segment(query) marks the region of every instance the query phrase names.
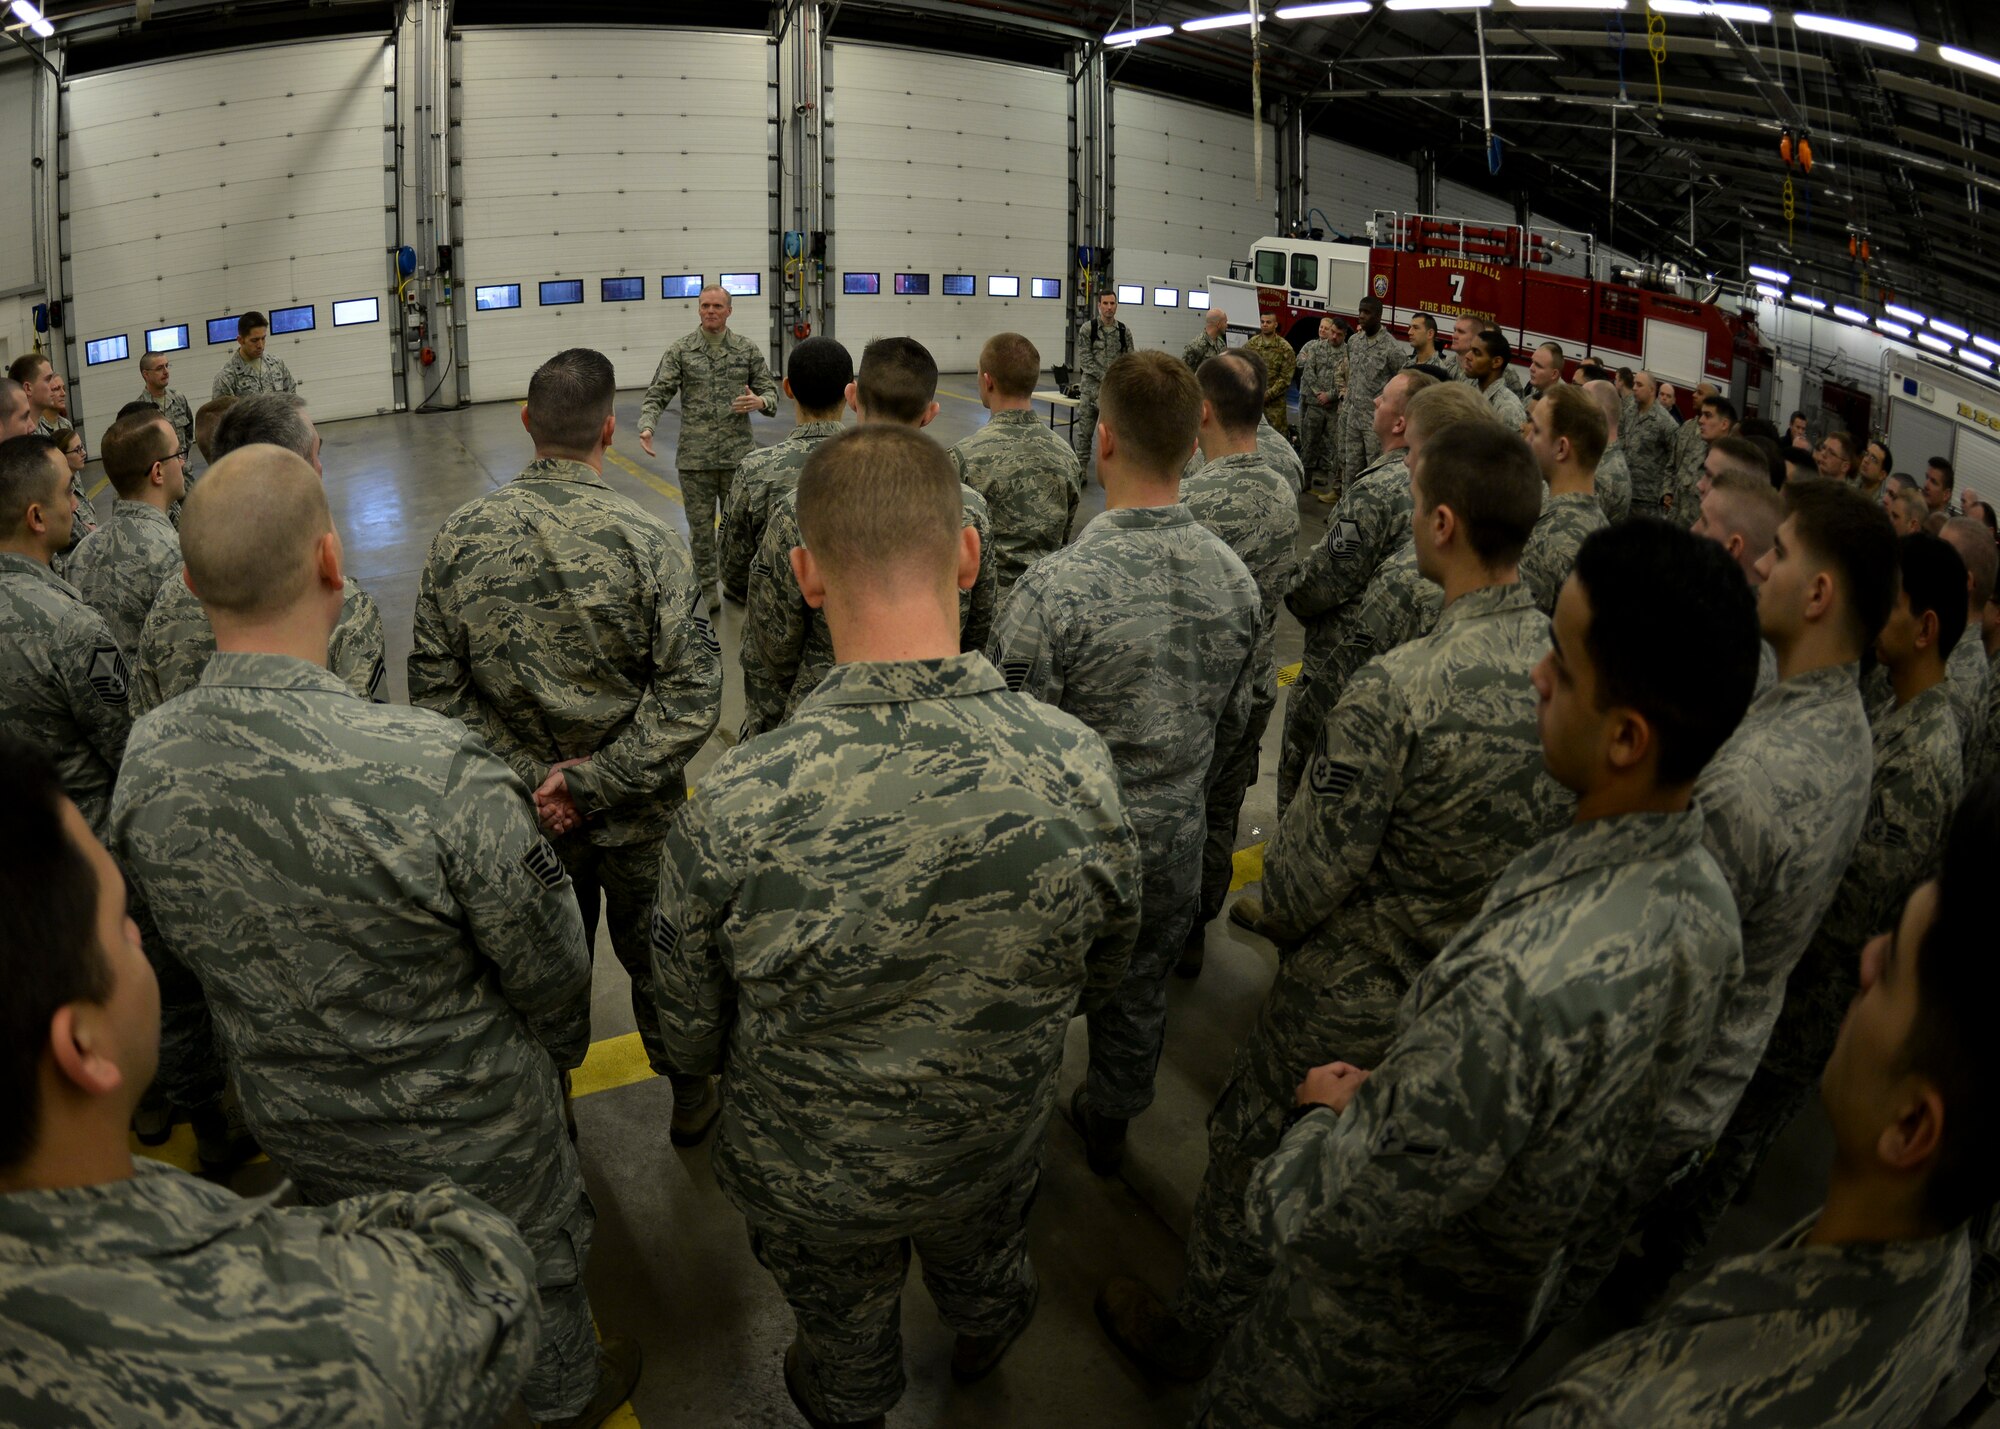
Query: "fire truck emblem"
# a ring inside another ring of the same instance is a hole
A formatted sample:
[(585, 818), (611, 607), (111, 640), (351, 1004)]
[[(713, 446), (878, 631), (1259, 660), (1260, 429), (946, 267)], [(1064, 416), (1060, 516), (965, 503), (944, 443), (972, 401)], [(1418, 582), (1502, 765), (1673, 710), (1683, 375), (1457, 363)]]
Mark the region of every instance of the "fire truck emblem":
[(1387, 274), (1376, 274), (1373, 279), (1373, 293), (1377, 299), (1386, 299), (1389, 291), (1389, 280)]

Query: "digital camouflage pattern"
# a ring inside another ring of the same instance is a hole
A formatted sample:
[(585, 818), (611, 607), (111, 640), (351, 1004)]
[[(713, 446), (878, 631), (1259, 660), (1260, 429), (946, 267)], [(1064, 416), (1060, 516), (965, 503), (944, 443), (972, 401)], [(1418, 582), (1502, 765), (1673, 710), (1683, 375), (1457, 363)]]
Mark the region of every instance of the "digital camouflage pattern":
[(108, 839), (169, 944), (204, 985), (249, 1127), (310, 1204), (381, 1190), (415, 1190), (442, 1176), (510, 1217), (534, 1251), (545, 1314), (543, 1349), (528, 1392), (541, 1414), (574, 1413), (595, 1386), (595, 1346), (579, 1277), (592, 1219), (574, 1149), (565, 1133), (560, 1070), (579, 1065), (588, 1046), (590, 959), (574, 893), (518, 779), (460, 723), (425, 710), (365, 703), (328, 670), (287, 656), (217, 652), (196, 687), (135, 725)]
[[(204, 608), (182, 579), (164, 581), (141, 630), (132, 668), (132, 714), (135, 719), (196, 685), (216, 649), (214, 633)], [(372, 701), (383, 702), (386, 676), (384, 632), (379, 607), (351, 575), (346, 577), (341, 616), (329, 643), (328, 665), (357, 695)]]
[(166, 514), (144, 501), (117, 499), (106, 523), (77, 546), (65, 562), (65, 577), (105, 621), (121, 650), (136, 652), (144, 625), (160, 589), (170, 582), (179, 583), (183, 564), (178, 532)]
[(683, 768), (712, 732), (720, 712), (720, 646), (699, 604), (686, 546), (666, 524), (614, 491), (587, 464), (538, 458), (509, 484), (459, 507), (433, 539), (418, 593), (409, 681), (412, 702), (463, 721), (533, 790), (559, 761), (582, 758), (563, 772), (592, 844), (610, 847), (658, 840), (685, 796)]
[(1950, 702), (1960, 728), (1962, 758), (1968, 762), (1985, 743), (1989, 696), (1989, 663), (1981, 638), (1977, 619), (1968, 621), (1960, 638), (1949, 654), (1946, 671)]
[(1351, 481), (1375, 461), (1380, 452), (1380, 440), (1373, 428), (1374, 400), (1390, 380), (1408, 364), (1411, 349), (1382, 326), (1372, 337), (1359, 330), (1348, 336), (1342, 350), (1348, 366), (1340, 428), (1340, 462), (1343, 481)]
[(101, 836), (133, 718), (124, 654), (104, 620), (73, 587), (40, 562), (21, 555), (0, 552), (0, 718), (11, 733), (42, 750), (53, 761), (65, 791), (93, 831)]
[[(1287, 437), (1272, 426), (1267, 418), (1260, 418), (1257, 436), (1257, 450), (1267, 466), (1286, 478), (1296, 496), (1304, 490), (1304, 469), (1302, 457)], [(1198, 447), (1191, 460), (1197, 471), (1202, 460)]]
[(1256, 352), (1263, 360), (1266, 368), (1265, 419), (1281, 436), (1289, 432), (1287, 394), (1295, 372), (1297, 356), (1288, 339), (1276, 334), (1267, 335), (1260, 332), (1249, 337), (1244, 344), (1244, 348)]
[[(822, 612), (807, 605), (789, 561), (791, 548), (805, 544), (797, 523), (795, 487), (774, 504), (764, 538), (750, 572), (741, 659), (745, 693), (745, 716), (738, 738), (743, 741), (781, 725), (835, 664), (832, 640)], [(981, 545), (980, 568), (973, 588), (959, 593), (962, 650), (982, 649), (991, 631), (998, 602), (996, 560), (990, 515), (985, 498), (963, 482), (959, 483), (966, 524), (978, 532)]]
[(1673, 445), (1675, 425), (1657, 401), (1642, 411), (1634, 405), (1630, 415), (1620, 422), (1620, 442), (1628, 463), (1632, 484), (1632, 509), (1641, 514), (1663, 516), (1662, 500), (1673, 488)]
[(1608, 521), (1622, 520), (1631, 513), (1632, 505), (1632, 480), (1629, 465), (1621, 444), (1608, 445), (1595, 472), (1594, 483), (1599, 502)]
[(844, 430), (843, 422), (800, 422), (786, 439), (772, 447), (756, 449), (742, 459), (734, 477), (718, 537), (720, 575), (724, 592), (739, 602), (746, 598), (748, 573), (779, 492), (795, 488), (805, 462), (820, 443)]
[(723, 1072), (723, 1107), (712, 1161), (720, 1187), (755, 1227), (798, 1228), (819, 1240), (861, 1242), (951, 1227), (985, 1206), (1037, 1157), (1052, 1113), (1067, 1021), (1118, 985), (1138, 923), (1139, 855), (1104, 742), (1074, 719), (1007, 690), (998, 672), (976, 651), (940, 660), (840, 664), (807, 697), (784, 728), (730, 749), (705, 776), (667, 837), (651, 944), (659, 1010), (672, 1064), (683, 1073)]
[[(73, 552), (86, 536), (98, 529), (99, 523), (95, 509), (85, 490), (81, 472), (72, 470), (69, 474), (69, 491), (75, 502), (75, 513), (71, 539), (65, 553)], [(43, 417), (39, 420), (35, 429), (35, 433), (63, 445), (74, 430), (71, 423), (64, 419)]]
[(1222, 355), (1228, 350), (1226, 334), (1208, 335), (1205, 331), (1184, 347), (1182, 357), (1185, 364), (1192, 370), (1198, 370), (1202, 363), (1211, 357)]
[(1398, 1004), (1416, 976), (1471, 918), (1494, 878), (1515, 856), (1557, 829), (1574, 802), (1543, 770), (1531, 672), (1547, 648), (1547, 625), (1525, 589), (1513, 583), (1470, 592), (1448, 605), (1433, 634), (1372, 661), (1355, 677), (1325, 723), (1309, 770), (1265, 853), (1265, 917), (1283, 949), (1278, 975), (1208, 1122), (1210, 1156), (1194, 1208), (1186, 1275), (1175, 1309), (1185, 1325), (1219, 1333), (1243, 1311), (1262, 1280), (1264, 1261), (1243, 1220), (1244, 1196), (1257, 1161), (1274, 1150), (1303, 1072), (1336, 1059), (1373, 1067), (1390, 1043)]
[(1082, 465), (1087, 469), (1093, 457), (1099, 384), (1110, 363), (1118, 357), (1137, 349), (1126, 323), (1116, 320), (1108, 326), (1094, 313), (1077, 328), (1075, 340), (1075, 377), (1079, 391), (1078, 405), (1074, 411), (1070, 431), (1072, 446)]
[(1709, 445), (1700, 435), (1698, 419), (1690, 416), (1674, 428), (1672, 448), (1672, 478), (1669, 486), (1673, 499), (1668, 515), (1679, 525), (1690, 528), (1699, 514), (1698, 484), (1704, 473), (1704, 467)]
[(1418, 568), (1414, 541), (1406, 540), (1379, 568), (1354, 609), (1343, 639), (1315, 681), (1313, 698), (1327, 709), (1338, 704), (1350, 679), (1369, 661), (1433, 632), (1444, 608), (1442, 588), (1424, 578)]
[(1564, 828), (1514, 860), (1490, 889), (1477, 915), (1418, 978), (1397, 1012), (1394, 1037), (1345, 1112), (1317, 1111), (1301, 1119), (1251, 1180), (1248, 1230), (1274, 1270), (1205, 1388), (1208, 1425), (1308, 1429), (1333, 1424), (1428, 1422), (1469, 1386), (1501, 1375), (1538, 1330), (1579, 1228), (1601, 1224), (1649, 1143), (1663, 1106), (1701, 1053), (1724, 989), (1742, 966), (1734, 902), (1702, 840), (1701, 816), (1686, 812), (1608, 817)]
[(1967, 784), (2000, 771), (2000, 651), (1996, 651), (1989, 659), (1988, 668), (1986, 714), (1982, 739), (1973, 751), (1967, 771)]
[(1301, 436), (1300, 448), (1303, 465), (1314, 482), (1334, 473), (1339, 458), (1336, 428), (1346, 376), (1346, 356), (1342, 345), (1316, 338), (1306, 343), (1299, 353), (1297, 366)]
[(187, 455), (184, 459), (191, 461), (195, 448), (193, 415), (187, 399), (168, 387), (158, 398), (143, 388), (135, 400), (147, 402), (160, 410), (173, 428), (181, 448)]
[(495, 1424), (510, 1407), (535, 1351), (539, 1316), (529, 1255), (509, 1221), (461, 1190), (435, 1183), (413, 1194), (377, 1194), (318, 1209), (277, 1207), (282, 1190), (254, 1199), (141, 1158), (128, 1179), (57, 1190), (17, 1191), (0, 1198), (0, 1418), (22, 1425), (189, 1424), (283, 1424), (301, 1429), (338, 1429), (365, 1424), (454, 1429)]
[(672, 344), (663, 355), (642, 401), (639, 431), (654, 432), (665, 409), (677, 394), (682, 398), (682, 416), (675, 454), (677, 469), (733, 469), (755, 446), (749, 414), (731, 411), (731, 403), (747, 388), (763, 401), (763, 416), (776, 415), (780, 390), (759, 345), (730, 329), (712, 339), (698, 328)]
[(1522, 423), (1526, 420), (1526, 409), (1521, 399), (1506, 381), (1496, 379), (1491, 384), (1479, 389), (1481, 395), (1493, 410), (1498, 420), (1511, 432), (1518, 432)]
[(1412, 350), (1404, 365), (1406, 369), (1427, 365), (1439, 368), (1445, 372), (1447, 380), (1455, 381), (1463, 379), (1462, 367), (1456, 353), (1446, 347), (1438, 351), (1436, 356), (1425, 363), (1419, 361)]
[(1557, 1382), (1532, 1397), (1508, 1423), (1512, 1429), (1898, 1429), (1919, 1422), (1934, 1395), (1957, 1367), (1957, 1353), (1965, 1318), (1970, 1255), (1963, 1230), (1925, 1240), (1824, 1246), (1805, 1243), (1816, 1217), (1809, 1218), (1765, 1251), (1725, 1259), (1644, 1325), (1608, 1339), (1567, 1366)]
[(238, 349), (232, 348), (225, 362), (213, 380), (211, 398), (230, 396), (241, 398), (268, 393), (295, 393), (298, 385), (283, 360), (268, 352), (254, 362), (245, 362)]
[(996, 601), (1003, 599), (1028, 566), (1065, 543), (1084, 486), (1081, 466), (1068, 444), (1029, 409), (993, 412), (986, 424), (955, 444), (948, 452), (961, 482), (985, 499), (991, 524)]
[(1256, 658), (1263, 620), (1259, 588), (1249, 568), (1186, 504), (1106, 511), (1089, 522), (1073, 543), (1039, 562), (1022, 577), (994, 627), (988, 651), (1009, 685), (1077, 717), (1106, 740), (1117, 771), (1124, 807), (1139, 840), (1144, 866), (1144, 921), (1128, 972), (1114, 997), (1091, 1016), (1086, 1100), (1099, 1115), (1129, 1119), (1150, 1104), (1164, 1029), (1165, 979), (1183, 944), (1199, 896), (1201, 853), (1206, 838), (1205, 791), (1217, 750), (1238, 749), (1249, 721), (1260, 673)]
[(1541, 511), (1519, 558), (1519, 577), (1534, 595), (1537, 607), (1552, 617), (1560, 590), (1573, 568), (1578, 551), (1586, 538), (1609, 524), (1596, 495), (1579, 493), (1556, 494), (1544, 491)]

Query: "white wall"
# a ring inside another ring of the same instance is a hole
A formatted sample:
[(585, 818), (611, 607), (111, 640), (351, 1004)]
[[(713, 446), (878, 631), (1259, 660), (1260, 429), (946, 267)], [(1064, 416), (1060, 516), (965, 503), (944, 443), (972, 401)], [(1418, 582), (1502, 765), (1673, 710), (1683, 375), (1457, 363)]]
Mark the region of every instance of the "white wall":
[(1438, 185), (1438, 206), (1440, 215), (1469, 219), (1482, 224), (1512, 225), (1515, 221), (1515, 209), (1511, 201), (1445, 178)]
[[(534, 368), (560, 349), (593, 346), (613, 361), (621, 388), (647, 385), (664, 348), (696, 326), (696, 301), (660, 298), (664, 275), (760, 273), (761, 294), (736, 298), (732, 327), (764, 348), (769, 344), (770, 294), (768, 41), (763, 35), (660, 30), (546, 28), (474, 29), (462, 32), (460, 119), (463, 241), (457, 301), (465, 306), (471, 397), (480, 402), (524, 396)], [(538, 284), (553, 279), (581, 279), (585, 291), (581, 305), (540, 307)], [(476, 285), (520, 284), (519, 309), (479, 311), (473, 306)], [(644, 300), (606, 303), (600, 299), (603, 277), (642, 276)]]
[[(1228, 276), (1230, 260), (1247, 259), (1253, 241), (1276, 233), (1276, 142), (1269, 126), (1265, 126), (1262, 186), (1258, 186), (1253, 168), (1253, 122), (1251, 117), (1115, 85), (1112, 98), (1113, 208), (1113, 282), (1144, 286), (1146, 304), (1119, 310), (1139, 348), (1162, 348), (1176, 353), (1201, 331), (1202, 314), (1186, 309), (1186, 290), (1203, 288), (1211, 275)], [(1163, 309), (1153, 303), (1155, 286), (1181, 289), (1180, 309)]]
[[(1069, 84), (1061, 72), (879, 45), (834, 43), (827, 68), (833, 211), (827, 282), (833, 333), (856, 355), (875, 336), (908, 335), (925, 344), (943, 371), (973, 371), (985, 340), (998, 331), (1022, 332), (1041, 350), (1045, 369), (1063, 361), (1065, 316), (1074, 275), (1069, 251)], [(847, 272), (879, 274), (879, 296), (844, 295), (842, 279)], [(929, 295), (898, 297), (892, 292), (898, 271), (929, 276)], [(941, 280), (946, 273), (974, 275), (974, 297), (944, 296)], [(1019, 278), (1019, 297), (990, 297), (988, 278), (997, 275)], [(1033, 298), (1033, 278), (1056, 279), (1058, 298)]]
[[(81, 406), (89, 444), (142, 386), (137, 371), (147, 329), (187, 323), (191, 348), (173, 355), (173, 386), (199, 405), (234, 344), (207, 344), (206, 320), (251, 310), (313, 304), (316, 328), (296, 335), (272, 335), (267, 351), (285, 360), (321, 420), (385, 411), (392, 405), (385, 211), (394, 201), (384, 162), (391, 54), (382, 38), (354, 38), (235, 51), (89, 75), (67, 85), (67, 224), (74, 411)], [(380, 297), (382, 323), (335, 329), (332, 300)], [(128, 336), (129, 359), (93, 368), (84, 364), (84, 343), (117, 333)]]
[(13, 137), (5, 162), (4, 190), (9, 200), (0, 207), (0, 293), (15, 293), (36, 285), (35, 257), (34, 206), (30, 196), (39, 190), (42, 178), (32, 164), (37, 65), (24, 57), (0, 66), (0, 132)]
[(1414, 168), (1401, 160), (1368, 152), (1316, 135), (1308, 135), (1306, 201), (1309, 213), (1315, 207), (1338, 230), (1357, 242), (1366, 242), (1365, 227), (1377, 211), (1413, 211), (1416, 199), (1416, 176)]

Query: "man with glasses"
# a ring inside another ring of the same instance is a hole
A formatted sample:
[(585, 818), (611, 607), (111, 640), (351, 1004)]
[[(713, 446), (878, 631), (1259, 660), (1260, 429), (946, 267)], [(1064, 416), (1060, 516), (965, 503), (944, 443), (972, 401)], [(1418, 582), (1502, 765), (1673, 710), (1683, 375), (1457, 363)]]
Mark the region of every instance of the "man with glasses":
[(194, 420), (187, 398), (169, 388), (170, 368), (170, 355), (165, 353), (148, 352), (140, 358), (139, 371), (145, 385), (138, 399), (159, 409), (172, 426), (182, 449), (190, 449), (194, 443)]
[(150, 411), (121, 418), (104, 434), (103, 456), (106, 473), (118, 497), (105, 524), (82, 541), (65, 564), (66, 576), (105, 621), (123, 652), (134, 652), (148, 613), (162, 585), (178, 576), (183, 562), (178, 536), (167, 513), (185, 494), (186, 449), (163, 412)]

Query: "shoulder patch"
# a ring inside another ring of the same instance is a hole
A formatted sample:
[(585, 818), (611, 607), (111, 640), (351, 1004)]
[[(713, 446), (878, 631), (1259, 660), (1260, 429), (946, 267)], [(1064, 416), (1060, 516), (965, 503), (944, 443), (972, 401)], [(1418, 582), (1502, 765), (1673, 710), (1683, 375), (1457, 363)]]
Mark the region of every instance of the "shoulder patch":
[(103, 703), (116, 707), (126, 706), (129, 696), (127, 670), (122, 654), (115, 644), (101, 644), (92, 648), (87, 677), (94, 691)]
[(656, 907), (652, 922), (650, 941), (654, 959), (663, 960), (671, 957), (677, 949), (680, 936), (678, 926), (663, 911)]
[(1360, 535), (1358, 523), (1348, 519), (1342, 519), (1335, 523), (1329, 545), (1330, 554), (1336, 559), (1350, 558), (1358, 553)]
[(553, 891), (561, 886), (566, 876), (560, 857), (546, 838), (538, 838), (522, 857), (521, 863), (533, 877), (546, 889)]
[(1032, 661), (1025, 659), (1013, 659), (1002, 662), (1001, 672), (1009, 690), (1018, 694), (1026, 683), (1032, 669)]
[(722, 649), (712, 624), (705, 613), (700, 610), (698, 598), (697, 608), (692, 615), (697, 640), (703, 648), (711, 654), (719, 655)]
[(1329, 799), (1342, 799), (1358, 779), (1360, 771), (1357, 766), (1320, 755), (1314, 758), (1309, 777), (1310, 787), (1315, 795)]

